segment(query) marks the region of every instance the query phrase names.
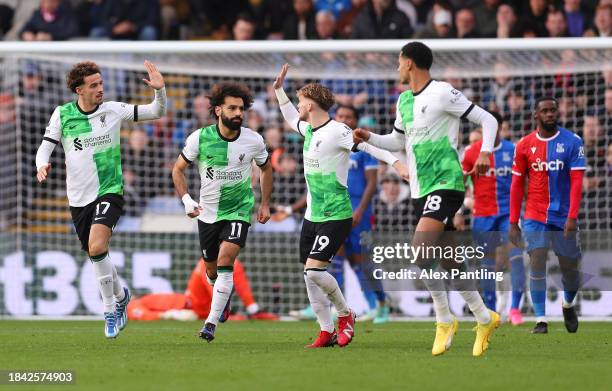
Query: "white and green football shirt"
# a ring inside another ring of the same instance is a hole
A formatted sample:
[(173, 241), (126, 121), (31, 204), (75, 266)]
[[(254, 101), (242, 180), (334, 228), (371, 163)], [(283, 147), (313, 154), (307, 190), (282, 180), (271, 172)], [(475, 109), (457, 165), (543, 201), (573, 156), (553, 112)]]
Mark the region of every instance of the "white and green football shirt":
[(197, 162), (201, 179), (200, 198), (200, 204), (203, 209), (197, 218), (205, 223), (212, 223), (223, 220), (240, 220), (250, 223), (254, 202), (254, 197), (251, 185), (252, 160), (259, 166), (263, 166), (268, 160), (268, 154), (263, 138), (257, 133), (248, 128), (241, 127), (238, 137), (232, 140), (225, 138), (220, 134), (218, 126), (214, 124), (194, 131), (187, 139), (182, 154), (183, 158), (189, 162)]
[(350, 155), (353, 144), (352, 130), (344, 124), (331, 119), (316, 129), (306, 122), (300, 120), (297, 124), (297, 130), (304, 138), (303, 154), (305, 179), (307, 183), (307, 206), (305, 218), (312, 222), (321, 222), (347, 219), (352, 217), (352, 208), (347, 186), (347, 180), (350, 161)]
[(67, 195), (70, 206), (77, 207), (85, 206), (94, 201), (100, 196), (111, 193), (123, 195), (123, 179), (121, 163), (120, 138), (120, 131), (122, 120), (135, 120), (135, 106), (130, 104), (110, 101), (103, 103), (91, 112), (83, 112), (75, 101), (57, 107), (54, 111), (45, 132), (44, 139), (55, 144), (61, 141), (66, 157)]
[(412, 198), (421, 198), (436, 190), (452, 190), (465, 191), (462, 169), (460, 163), (457, 149), (459, 128), (461, 119), (467, 116), (474, 106), (461, 92), (454, 89), (449, 83), (432, 80), (418, 93), (408, 90), (402, 93), (397, 101), (395, 126), (395, 130), (404, 133), (410, 178), (410, 188)]

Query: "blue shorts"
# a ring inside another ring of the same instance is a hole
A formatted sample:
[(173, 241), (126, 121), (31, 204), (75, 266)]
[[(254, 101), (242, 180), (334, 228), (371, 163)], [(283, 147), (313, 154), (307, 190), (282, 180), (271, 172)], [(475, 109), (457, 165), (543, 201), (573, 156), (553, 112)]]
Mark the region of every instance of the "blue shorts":
[(363, 248), (368, 248), (368, 237), (371, 232), (371, 228), (370, 224), (364, 225), (365, 224), (360, 224), (352, 230), (349, 235), (344, 244), (345, 255), (350, 256), (356, 254), (362, 254)]
[(576, 259), (582, 258), (577, 233), (567, 240), (564, 236), (563, 228), (553, 225), (544, 223), (530, 219), (526, 219), (522, 224), (523, 237), (526, 243), (526, 249), (528, 252), (539, 248), (552, 248), (556, 255)]
[(503, 214), (503, 215), (480, 217), (474, 217), (472, 229), (474, 241), (477, 246), (482, 246), (486, 247), (485, 252), (492, 252), (495, 248), (509, 242), (508, 241), (509, 221), (509, 214)]

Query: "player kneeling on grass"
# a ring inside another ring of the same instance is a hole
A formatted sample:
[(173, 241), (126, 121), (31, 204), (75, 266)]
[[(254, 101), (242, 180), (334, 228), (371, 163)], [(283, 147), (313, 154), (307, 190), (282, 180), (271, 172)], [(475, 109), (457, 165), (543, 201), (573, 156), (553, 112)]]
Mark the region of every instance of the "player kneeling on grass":
[[(196, 130), (187, 138), (185, 146), (174, 166), (172, 175), (175, 187), (184, 204), (186, 214), (192, 218), (197, 217), (201, 251), (206, 267), (206, 275), (210, 284), (214, 286), (210, 312), (200, 333), (200, 337), (210, 342), (214, 339), (218, 323), (227, 320), (233, 288), (233, 264), (241, 248), (245, 245), (255, 199), (251, 185), (252, 161), (260, 167), (261, 202), (258, 213), (258, 223), (266, 223), (270, 217), (269, 203), (272, 187), (272, 168), (263, 138), (252, 130), (241, 126), (245, 112), (253, 102), (252, 94), (246, 86), (236, 83), (224, 83), (213, 87), (210, 98), (210, 112), (219, 121), (215, 124)], [(201, 178), (200, 203), (194, 201), (188, 193), (184, 171), (192, 162), (197, 162)]]
[[(309, 301), (317, 317), (320, 327), (320, 333), (317, 339), (307, 347), (317, 348), (336, 345), (346, 346), (353, 340), (354, 332), (355, 314), (347, 305), (343, 294), (336, 280), (327, 270), (332, 258), (349, 235), (352, 229), (352, 206), (347, 187), (347, 179), (350, 161), (350, 151), (358, 149), (364, 151), (404, 172), (408, 172), (392, 154), (366, 144), (354, 145), (351, 128), (330, 118), (328, 111), (334, 103), (333, 93), (321, 84), (311, 83), (301, 88), (298, 92), (299, 103), (297, 111), (282, 88), (289, 64), (284, 64), (273, 85), (283, 117), (294, 131), (298, 132), (304, 139), (303, 153), (305, 178), (307, 183), (307, 208), (300, 238), (300, 259), (304, 266), (304, 275)], [(328, 300), (335, 306), (338, 314), (338, 333), (336, 333)]]
[(162, 117), (166, 111), (166, 97), (163, 77), (152, 62), (144, 61), (150, 79), (142, 80), (155, 90), (155, 100), (149, 105), (134, 105), (118, 102), (103, 102), (104, 87), (100, 69), (95, 63), (87, 61), (74, 65), (67, 75), (68, 88), (78, 96), (77, 100), (57, 107), (53, 113), (36, 156), (37, 178), (40, 183), (46, 181), (50, 168), (49, 159), (56, 144), (61, 141), (66, 157), (67, 196), (74, 225), (83, 249), (91, 259), (103, 301), (105, 322), (105, 337), (114, 339), (125, 326), (127, 321), (126, 307), (130, 299), (129, 290), (121, 285), (117, 272), (109, 256), (109, 242), (114, 228), (123, 212), (123, 178), (121, 166), (120, 131), (122, 121), (154, 120)]
[[(207, 280), (205, 272), (206, 268), (204, 261), (200, 259), (191, 274), (185, 293), (171, 293), (149, 294), (132, 300), (128, 307), (128, 317), (133, 320), (150, 321), (165, 319), (181, 320), (185, 321), (207, 318), (210, 312), (213, 291)], [(250, 320), (279, 320), (278, 316), (261, 310), (252, 293), (247, 276), (240, 261), (236, 259), (234, 265), (234, 285), (237, 293), (244, 305)], [(229, 320), (243, 320), (239, 316), (234, 317), (230, 316)]]

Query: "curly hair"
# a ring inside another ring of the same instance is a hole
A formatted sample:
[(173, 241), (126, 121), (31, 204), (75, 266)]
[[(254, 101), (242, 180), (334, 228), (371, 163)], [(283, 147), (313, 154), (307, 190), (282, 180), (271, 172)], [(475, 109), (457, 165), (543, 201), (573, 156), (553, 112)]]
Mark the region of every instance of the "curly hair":
[(335, 104), (334, 97), (330, 89), (318, 83), (309, 83), (301, 88), (297, 91), (298, 95), (302, 94), (301, 95), (314, 101), (319, 105), (319, 107), (325, 111), (327, 111)]
[(218, 117), (215, 111), (215, 107), (223, 105), (227, 96), (232, 97), (241, 98), (243, 102), (245, 111), (249, 109), (253, 102), (253, 97), (251, 92), (247, 86), (243, 84), (230, 82), (226, 82), (213, 86), (211, 93), (208, 97), (210, 101), (210, 107), (209, 109), (210, 115), (217, 119)]
[(97, 64), (91, 61), (86, 61), (75, 64), (67, 74), (66, 80), (68, 88), (74, 93), (76, 93), (76, 88), (80, 86), (84, 83), (84, 78), (88, 76), (93, 75), (97, 73), (101, 73), (100, 69)]

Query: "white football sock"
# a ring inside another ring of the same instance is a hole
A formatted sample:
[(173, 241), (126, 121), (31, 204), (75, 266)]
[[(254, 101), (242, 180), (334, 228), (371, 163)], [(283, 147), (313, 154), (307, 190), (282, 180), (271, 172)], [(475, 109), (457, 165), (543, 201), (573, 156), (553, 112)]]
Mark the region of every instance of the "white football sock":
[(447, 293), (444, 282), (440, 279), (422, 279), (431, 296), (433, 301), (433, 306), (436, 318), (436, 322), (443, 323), (451, 323), (453, 319), (449, 306)]
[(335, 278), (324, 269), (307, 269), (306, 272), (307, 278), (314, 282), (327, 296), (334, 305), (338, 313), (339, 317), (350, 315), (350, 311), (347, 305), (344, 297)]
[(304, 278), (306, 285), (309, 301), (312, 308), (317, 317), (318, 322), (322, 331), (333, 332), (334, 328), (334, 324), (331, 312), (330, 304), (331, 304), (327, 296), (316, 283), (309, 278), (308, 277), (307, 273), (304, 273)]
[(506, 313), (506, 309), (511, 290), (510, 281), (510, 273), (504, 271), (502, 281), (496, 281), (496, 300), (496, 310), (503, 318)]
[(213, 288), (213, 296), (210, 311), (205, 323), (210, 323), (217, 325), (225, 307), (230, 297), (233, 287), (233, 272), (219, 272)]
[(115, 312), (115, 301), (113, 289), (113, 266), (107, 253), (102, 259), (94, 261), (92, 258), (93, 269), (97, 279), (103, 302), (104, 312)]
[(475, 281), (471, 280), (454, 279), (454, 285), (459, 293), (465, 301), (479, 324), (488, 324), (491, 320), (489, 309), (486, 306), (479, 292), (474, 288)]
[(111, 261), (112, 266), (113, 286), (113, 291), (115, 299), (117, 302), (121, 302), (125, 297), (125, 293), (117, 273), (116, 268), (112, 263)]

